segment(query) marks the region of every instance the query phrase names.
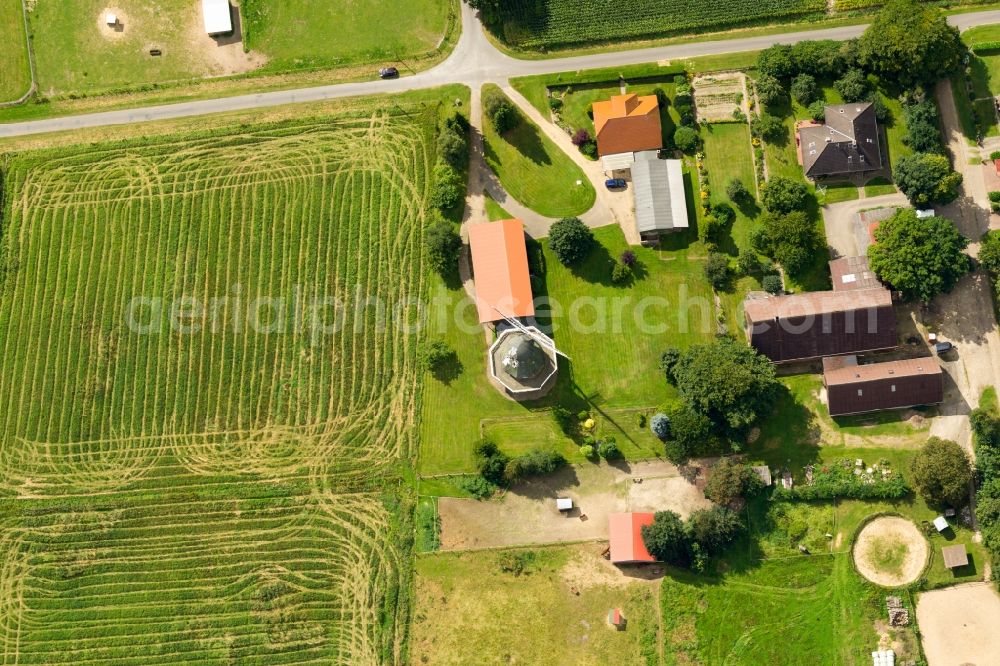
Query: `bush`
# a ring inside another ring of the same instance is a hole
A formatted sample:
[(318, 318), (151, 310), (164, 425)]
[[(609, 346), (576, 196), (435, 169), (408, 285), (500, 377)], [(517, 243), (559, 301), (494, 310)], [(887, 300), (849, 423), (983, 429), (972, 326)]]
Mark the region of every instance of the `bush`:
[(439, 159), (456, 170), (463, 170), (467, 164), (469, 155), (467, 135), (468, 129), (468, 124), (464, 117), (457, 113), (443, 122), (439, 134), (437, 143)]
[(458, 269), (458, 262), (462, 244), (462, 240), (452, 224), (445, 220), (438, 218), (427, 230), (425, 234), (425, 244), (429, 266), (443, 276), (447, 277), (455, 274)]
[(774, 176), (767, 181), (762, 188), (761, 197), (764, 207), (769, 211), (779, 213), (788, 213), (799, 210), (803, 210), (807, 207), (810, 196), (809, 190), (805, 183), (780, 176)]
[(743, 249), (739, 253), (737, 260), (737, 268), (741, 275), (750, 275), (760, 269), (761, 263), (755, 251)]
[(737, 178), (733, 178), (726, 184), (726, 193), (729, 199), (738, 205), (744, 204), (752, 200), (753, 198), (749, 190), (743, 182)]
[(553, 224), (549, 232), (549, 245), (559, 261), (564, 265), (569, 266), (577, 263), (585, 258), (589, 254), (595, 243), (593, 232), (578, 218), (572, 217), (562, 219)]
[(526, 477), (551, 474), (567, 461), (559, 452), (535, 448), (519, 456), (510, 459), (504, 467), (503, 480), (508, 484), (513, 484)]
[(590, 133), (585, 129), (577, 129), (573, 134), (571, 140), (574, 145), (580, 148), (585, 144), (591, 141)]
[(676, 129), (674, 136), (674, 143), (677, 148), (683, 152), (689, 154), (695, 153), (700, 146), (701, 141), (697, 131), (690, 127), (683, 126)]
[(931, 99), (926, 99), (912, 104), (908, 104), (903, 108), (907, 132), (904, 141), (912, 150), (918, 153), (942, 153), (944, 148), (940, 128), (940, 119), (937, 107)]
[(847, 103), (857, 102), (865, 99), (869, 92), (870, 86), (866, 76), (860, 69), (850, 69), (843, 77), (834, 83), (834, 87)]
[(992, 151), (990, 155), (990, 160), (995, 160), (1000, 159), (1000, 151)]
[(680, 358), (681, 354), (680, 350), (672, 347), (663, 352), (661, 355), (659, 366), (664, 375), (669, 383), (674, 384), (675, 380), (673, 372)]
[(978, 259), (982, 268), (988, 272), (996, 279), (1000, 272), (1000, 232), (996, 231), (990, 231), (983, 237), (981, 241)]
[(637, 263), (637, 257), (633, 251), (629, 250), (625, 250), (620, 256), (620, 263), (630, 268), (634, 268)]
[(718, 219), (723, 225), (728, 227), (730, 225), (735, 221), (736, 215), (735, 210), (727, 202), (720, 202), (712, 206), (712, 215)]
[(969, 485), (973, 477), (970, 462), (964, 450), (955, 442), (932, 436), (913, 459), (911, 465), (911, 473), (914, 485), (921, 497), (931, 504), (945, 504), (955, 507), (965, 506), (969, 498)]
[(500, 451), (495, 443), (487, 439), (482, 439), (474, 447), (474, 455), (478, 472), (487, 481), (497, 486), (503, 485), (505, 480), (505, 470), (510, 460), (509, 456)]
[(483, 96), (483, 108), (493, 127), (494, 131), (498, 134), (503, 134), (517, 126), (520, 122), (520, 115), (508, 98), (500, 90), (490, 89)]
[(552, 111), (557, 112), (561, 110), (563, 106), (563, 101), (560, 97), (554, 96), (550, 96), (548, 99), (548, 103), (549, 107)]
[(768, 293), (775, 295), (783, 293), (784, 289), (781, 276), (777, 274), (765, 275), (761, 282), (762, 288)]
[(823, 122), (825, 119), (825, 112), (826, 104), (824, 100), (818, 100), (808, 105), (808, 112), (811, 119), (817, 122)]
[(579, 447), (579, 451), (580, 455), (586, 459), (590, 459), (594, 457), (595, 453), (595, 448), (591, 445), (586, 444)]
[(592, 140), (580, 146), (580, 152), (585, 156), (592, 159), (596, 159), (598, 153), (597, 149), (597, 145), (595, 141)]
[(977, 55), (988, 54), (995, 51), (1000, 50), (1000, 41), (994, 41), (986, 41), (974, 43), (971, 47), (972, 52)]
[(671, 429), (671, 425), (670, 420), (666, 414), (662, 413), (656, 413), (649, 421), (650, 428), (653, 434), (662, 441), (666, 441), (670, 435)]
[(704, 274), (706, 278), (716, 290), (722, 290), (728, 285), (730, 278), (730, 274), (729, 261), (727, 256), (723, 254), (715, 252), (710, 252), (707, 260), (703, 268)]
[(457, 486), (471, 495), (478, 500), (482, 500), (490, 498), (497, 490), (498, 486), (492, 483), (482, 476), (464, 476), (459, 478), (456, 484)]
[(576, 431), (577, 421), (573, 415), (566, 408), (559, 406), (555, 406), (552, 411), (553, 417), (561, 431), (565, 434), (571, 435)]
[(709, 215), (704, 218), (703, 223), (700, 229), (701, 233), (701, 239), (707, 243), (718, 244), (724, 235), (727, 229), (727, 225), (721, 220), (713, 215)]
[(613, 460), (621, 458), (622, 456), (621, 452), (617, 445), (616, 440), (613, 436), (608, 436), (598, 445), (598, 454), (606, 460)]
[(456, 206), (465, 197), (465, 186), (459, 173), (449, 165), (442, 163), (438, 163), (433, 170), (434, 188), (431, 199), (431, 204), (440, 210), (448, 210)]
[(808, 106), (820, 97), (820, 92), (815, 78), (811, 74), (802, 73), (795, 77), (792, 81), (790, 89), (791, 94), (794, 99), (804, 106)]
[(723, 458), (710, 469), (704, 493), (707, 498), (719, 505), (725, 506), (730, 505), (738, 499), (758, 492), (763, 486), (760, 478), (750, 467), (735, 462), (729, 458)]
[(781, 119), (770, 114), (765, 113), (753, 118), (750, 125), (751, 131), (753, 135), (770, 142), (777, 141), (787, 136), (787, 129)]
[(620, 285), (626, 284), (632, 279), (633, 272), (631, 268), (621, 263), (614, 263), (611, 274), (611, 280), (613, 284)]

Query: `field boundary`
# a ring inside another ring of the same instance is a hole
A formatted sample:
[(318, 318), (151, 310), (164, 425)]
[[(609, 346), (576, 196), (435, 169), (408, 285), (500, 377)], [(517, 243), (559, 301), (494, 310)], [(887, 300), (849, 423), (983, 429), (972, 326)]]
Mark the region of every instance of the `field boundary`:
[(37, 84), (36, 69), (31, 36), (27, 13), (27, 0), (21, 0), (22, 15), (22, 19), (29, 66), (30, 84), (29, 88), (19, 99), (5, 102), (0, 102), (0, 108), (7, 108), (21, 105), (31, 97), (37, 90)]

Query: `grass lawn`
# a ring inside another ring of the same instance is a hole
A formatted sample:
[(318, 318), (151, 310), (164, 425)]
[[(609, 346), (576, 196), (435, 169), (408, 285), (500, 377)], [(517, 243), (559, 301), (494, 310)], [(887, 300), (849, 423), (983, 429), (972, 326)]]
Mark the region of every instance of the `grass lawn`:
[(523, 116), (519, 125), (502, 136), (496, 133), (488, 119), (484, 119), (485, 160), (497, 175), (507, 192), (521, 203), (542, 215), (556, 217), (579, 215), (591, 208), (596, 198), (596, 193), (583, 171), (530, 120)]
[(6, 46), (0, 52), (0, 102), (16, 100), (29, 90), (31, 83), (31, 76), (29, 63), (22, 5), (22, 0), (0, 0), (0, 40)]
[(512, 215), (502, 208), (502, 206), (486, 193), (484, 193), (485, 201), (485, 208), (488, 220), (493, 221), (511, 219)]
[[(534, 666), (575, 666), (579, 664), (656, 664), (657, 652), (656, 585), (639, 579), (626, 583), (614, 571), (605, 571), (592, 544), (587, 545), (495, 552), (444, 553), (419, 557), (416, 562), (416, 606), (412, 634), (412, 661), (416, 664), (505, 666), (509, 664), (530, 664)], [(617, 631), (608, 626), (606, 618), (610, 608), (621, 608), (628, 622), (627, 631)], [(501, 568), (505, 561), (514, 563), (518, 557), (525, 568), (519, 575)]]
[[(519, 404), (505, 398), (487, 381), (485, 353), (488, 344), (481, 329), (475, 325), (475, 310), (471, 307), (459, 309), (464, 326), (454, 325), (455, 311), (466, 294), (458, 287), (449, 289), (438, 281), (432, 287), (431, 322), (443, 317), (448, 326), (442, 336), (457, 351), (463, 371), (449, 383), (427, 379), (423, 406), (420, 468), (422, 475), (472, 471), (472, 446), (484, 428), (505, 449), (517, 451), (537, 443), (558, 449), (572, 459), (578, 458), (577, 445), (557, 431), (546, 408), (559, 403), (574, 411), (590, 410), (603, 432), (614, 434), (627, 458), (646, 458), (663, 452), (644, 428), (637, 427), (638, 412), (660, 405), (673, 393), (656, 367), (659, 354), (669, 346), (683, 347), (710, 339), (715, 330), (710, 289), (702, 274), (703, 246), (676, 236), (677, 249), (660, 251), (627, 245), (619, 227), (613, 226), (594, 230), (600, 246), (580, 266), (569, 269), (560, 264), (546, 246), (543, 255), (546, 270), (544, 283), (535, 283), (535, 298), (547, 294), (554, 304), (552, 321), (554, 341), (570, 360), (560, 359), (560, 375), (550, 395), (537, 403)], [(621, 287), (610, 284), (610, 264), (627, 248), (637, 253), (640, 277), (630, 286)], [(639, 309), (640, 302), (649, 304), (646, 310)]]
[(417, 0), (411, 3), (400, 0), (354, 0), (350, 3), (330, 2), (323, 0), (243, 0), (241, 4), (245, 18), (245, 41), (249, 47), (270, 57), (269, 67), (281, 70), (315, 66), (338, 66), (354, 62), (389, 63), (406, 62), (408, 58), (434, 51), (457, 20), (458, 5), (452, 0)]
[(859, 199), (858, 187), (852, 183), (848, 182), (833, 182), (828, 184), (824, 183), (825, 193), (822, 193), (817, 187), (817, 197), (821, 205), (833, 204), (848, 201)]
[(869, 198), (897, 193), (897, 189), (894, 184), (883, 178), (874, 179), (864, 186), (865, 196)]

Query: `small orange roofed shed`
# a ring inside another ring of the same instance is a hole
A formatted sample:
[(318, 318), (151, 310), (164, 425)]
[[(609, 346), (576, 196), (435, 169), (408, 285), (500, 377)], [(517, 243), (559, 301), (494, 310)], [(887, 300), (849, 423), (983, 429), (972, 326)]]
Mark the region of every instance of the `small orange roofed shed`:
[(523, 226), (520, 220), (509, 219), (496, 222), (468, 225), (471, 250), (477, 306), (480, 323), (490, 323), (508, 317), (516, 318), (535, 315)]
[(658, 102), (656, 96), (638, 96), (634, 94), (616, 95), (609, 100), (595, 102), (592, 109), (599, 155), (603, 156), (614, 154), (662, 149), (661, 125)]
[(611, 562), (617, 564), (655, 562), (655, 558), (648, 552), (642, 537), (642, 527), (654, 523), (654, 513), (617, 513), (609, 515), (610, 556)]

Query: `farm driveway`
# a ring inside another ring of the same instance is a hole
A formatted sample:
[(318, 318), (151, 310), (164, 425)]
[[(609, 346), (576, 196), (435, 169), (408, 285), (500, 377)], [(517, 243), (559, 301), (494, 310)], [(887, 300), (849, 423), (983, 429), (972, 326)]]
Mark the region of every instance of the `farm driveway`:
[[(681, 476), (676, 466), (662, 460), (631, 463), (567, 466), (552, 476), (518, 485), (500, 500), (482, 502), (468, 499), (439, 498), (442, 550), (478, 549), (563, 542), (606, 539), (608, 535), (608, 517), (612, 512), (673, 510), (685, 517), (693, 510), (710, 507), (710, 503), (695, 486)], [(567, 515), (556, 511), (555, 502), (556, 497), (571, 497), (576, 508)]]
[(909, 203), (904, 195), (896, 193), (882, 196), (848, 201), (824, 206), (822, 210), (828, 245), (833, 257), (848, 256), (856, 256), (866, 253), (866, 247), (861, 247), (859, 240), (867, 237), (867, 229), (859, 229), (857, 216), (861, 211), (886, 207), (908, 207)]
[(997, 663), (1000, 647), (1000, 597), (989, 583), (973, 583), (945, 589), (922, 593), (917, 600), (916, 613), (924, 650), (929, 666), (955, 666), (960, 665), (985, 666)]

